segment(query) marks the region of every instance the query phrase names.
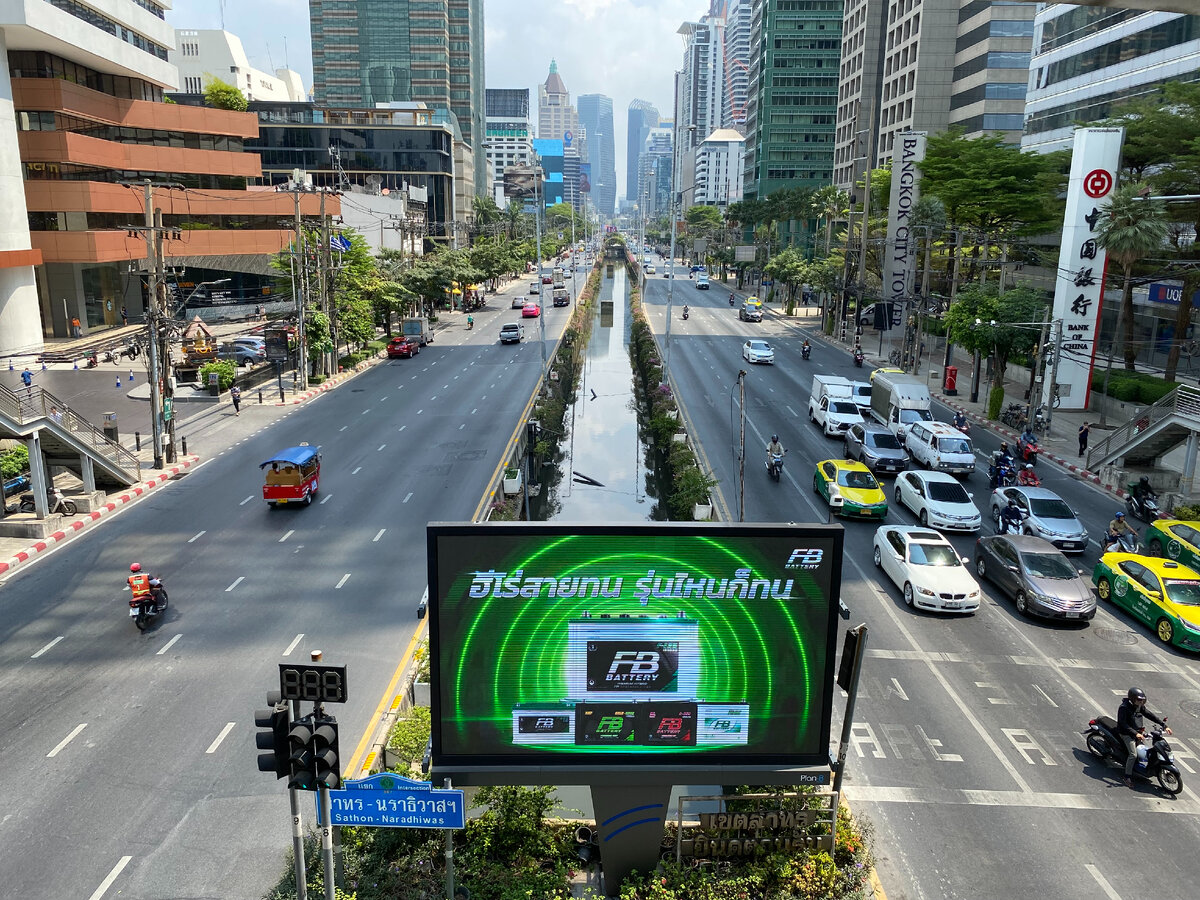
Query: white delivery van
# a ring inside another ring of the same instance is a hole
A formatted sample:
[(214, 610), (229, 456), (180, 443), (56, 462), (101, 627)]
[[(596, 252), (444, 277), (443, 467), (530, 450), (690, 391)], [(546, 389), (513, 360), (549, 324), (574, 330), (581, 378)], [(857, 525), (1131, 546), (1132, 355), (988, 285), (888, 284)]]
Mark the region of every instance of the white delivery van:
[(820, 427), (826, 436), (841, 437), (852, 424), (861, 424), (863, 419), (854, 400), (852, 382), (843, 377), (818, 374), (813, 377), (812, 390), (809, 403), (809, 415), (811, 420)]
[(877, 421), (889, 428), (903, 445), (906, 431), (911, 424), (922, 421), (929, 422), (933, 421), (930, 395), (924, 379), (901, 373), (878, 372), (873, 376), (871, 397), (872, 415)]
[(904, 446), (916, 463), (937, 471), (968, 476), (975, 470), (975, 457), (971, 438), (949, 424), (933, 421), (921, 421), (909, 424), (904, 441)]

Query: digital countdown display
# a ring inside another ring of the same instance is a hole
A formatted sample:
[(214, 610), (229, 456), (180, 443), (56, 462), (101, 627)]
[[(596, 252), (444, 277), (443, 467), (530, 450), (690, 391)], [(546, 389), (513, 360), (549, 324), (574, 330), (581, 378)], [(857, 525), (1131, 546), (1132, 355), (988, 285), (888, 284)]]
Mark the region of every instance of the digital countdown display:
[(840, 526), (698, 526), (682, 523), (595, 527), (515, 523), (430, 525), (428, 531), (434, 772), (468, 784), (471, 771), (660, 766), (727, 774), (740, 768), (827, 766), (843, 532)]

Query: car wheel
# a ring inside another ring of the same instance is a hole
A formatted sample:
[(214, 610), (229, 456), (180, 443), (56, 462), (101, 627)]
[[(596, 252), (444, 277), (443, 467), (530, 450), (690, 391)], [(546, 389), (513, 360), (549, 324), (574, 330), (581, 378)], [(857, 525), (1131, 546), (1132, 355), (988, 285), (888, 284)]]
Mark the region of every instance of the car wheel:
[(976, 557), (976, 572), (980, 579), (986, 578), (986, 563), (982, 555)]
[(915, 606), (914, 593), (911, 583), (906, 582), (903, 589), (904, 599), (906, 605), (911, 608)]
[(819, 484), (818, 477), (814, 474), (813, 481), (813, 489), (814, 493), (820, 493), (819, 488)]
[(922, 509), (920, 512), (919, 519), (920, 524), (924, 527), (928, 527), (928, 516), (926, 510)]
[(904, 505), (902, 499), (901, 490), (897, 484), (894, 490), (894, 500), (897, 506), (902, 508)]
[(873, 559), (875, 567), (881, 567), (881, 552), (879, 548), (875, 546), (873, 553)]
[(1150, 541), (1147, 545), (1147, 554), (1151, 556), (1158, 557), (1163, 556), (1163, 548), (1161, 542), (1156, 539)]
[(991, 511), (991, 515), (993, 520), (997, 527), (999, 527), (1000, 521), (1000, 510), (998, 506), (993, 506)]
[(1029, 609), (1027, 597), (1023, 590), (1018, 590), (1014, 598), (1017, 611), (1023, 615), (1029, 615)]
[(1111, 599), (1111, 585), (1108, 578), (1103, 577), (1099, 579), (1097, 586), (1097, 592), (1100, 599), (1104, 601), (1107, 601)]
[(1169, 645), (1172, 643), (1174, 635), (1174, 627), (1170, 620), (1161, 617), (1157, 622), (1155, 631), (1156, 635), (1162, 643)]

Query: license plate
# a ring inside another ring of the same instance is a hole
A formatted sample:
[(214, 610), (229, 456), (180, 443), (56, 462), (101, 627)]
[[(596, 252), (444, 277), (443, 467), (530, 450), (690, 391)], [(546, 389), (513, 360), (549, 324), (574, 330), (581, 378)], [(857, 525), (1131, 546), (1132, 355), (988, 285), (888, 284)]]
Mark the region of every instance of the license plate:
[(129, 617), (137, 617), (139, 610), (135, 607), (131, 607), (129, 611)]
[(1066, 618), (1079, 618), (1080, 614), (1077, 612), (1066, 612), (1065, 615)]
[(947, 601), (943, 603), (945, 608), (961, 608), (961, 603), (957, 601)]

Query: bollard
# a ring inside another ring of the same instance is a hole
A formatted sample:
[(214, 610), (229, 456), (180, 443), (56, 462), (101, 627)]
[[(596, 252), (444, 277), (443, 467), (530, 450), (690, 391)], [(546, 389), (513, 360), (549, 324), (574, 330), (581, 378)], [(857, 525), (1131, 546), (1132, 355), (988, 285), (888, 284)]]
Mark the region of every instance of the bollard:
[(260, 405), (262, 405), (264, 401), (264, 394), (261, 388), (258, 391), (258, 397)]
[(187, 440), (186, 436), (181, 437), (181, 451), (184, 456), (188, 455), (187, 444)]
[(42, 363), (41, 368), (42, 371), (46, 371), (48, 367), (46, 362), (43, 359)]
[(135, 439), (135, 448), (138, 453), (142, 450), (141, 445), (140, 432), (135, 431), (134, 435)]
[(78, 366), (78, 362), (76, 359), (74, 362), (73, 368), (77, 371), (79, 367)]

